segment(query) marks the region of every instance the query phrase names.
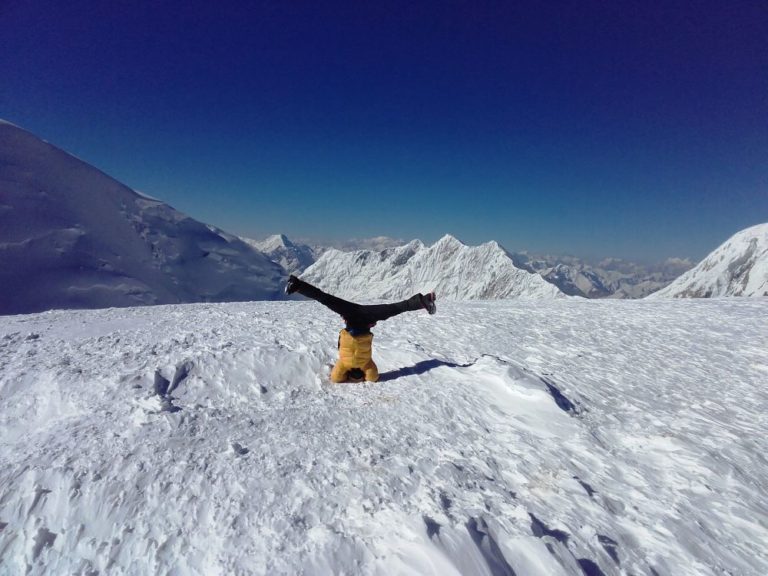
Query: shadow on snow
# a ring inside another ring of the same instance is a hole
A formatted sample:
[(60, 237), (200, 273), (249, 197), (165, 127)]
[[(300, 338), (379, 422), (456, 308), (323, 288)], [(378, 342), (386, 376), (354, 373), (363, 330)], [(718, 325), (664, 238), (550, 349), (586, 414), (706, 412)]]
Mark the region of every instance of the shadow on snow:
[(411, 366), (385, 372), (380, 375), (379, 380), (380, 382), (393, 380), (405, 376), (423, 374), (435, 368), (443, 366), (454, 368), (466, 368), (473, 364), (461, 364), (433, 359), (421, 361)]

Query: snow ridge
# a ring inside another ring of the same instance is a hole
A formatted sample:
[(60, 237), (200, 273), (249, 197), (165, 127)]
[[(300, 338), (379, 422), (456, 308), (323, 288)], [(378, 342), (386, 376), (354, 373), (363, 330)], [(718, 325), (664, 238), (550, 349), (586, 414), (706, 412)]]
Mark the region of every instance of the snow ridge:
[(415, 293), (435, 291), (440, 299), (457, 300), (527, 298), (532, 299), (565, 297), (556, 286), (547, 282), (537, 274), (516, 267), (506, 251), (497, 242), (489, 242), (475, 247), (467, 246), (451, 235), (447, 235), (428, 247), (417, 239), (403, 246), (387, 249), (380, 252), (366, 250), (346, 253), (331, 249), (301, 275), (303, 279), (341, 297), (353, 300), (400, 299), (408, 297)]
[(760, 297), (768, 296), (768, 223), (750, 227), (735, 234), (711, 253), (693, 269), (683, 275), (665, 288), (649, 296), (649, 298), (701, 298), (731, 296)]

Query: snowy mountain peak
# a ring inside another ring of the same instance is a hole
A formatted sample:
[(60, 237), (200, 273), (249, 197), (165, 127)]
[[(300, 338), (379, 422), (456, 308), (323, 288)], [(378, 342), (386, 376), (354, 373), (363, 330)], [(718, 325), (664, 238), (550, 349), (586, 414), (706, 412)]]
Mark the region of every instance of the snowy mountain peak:
[(406, 244), (401, 248), (408, 248), (411, 250), (417, 251), (422, 249), (425, 248), (425, 247), (424, 243), (420, 240), (418, 239), (414, 239)]
[(274, 250), (282, 248), (294, 248), (295, 244), (286, 236), (283, 234), (277, 234), (269, 237), (262, 242), (261, 243), (265, 251)]
[(0, 126), (0, 182), (2, 186), (2, 205), (0, 209), (0, 314), (22, 313), (58, 308), (88, 308), (186, 302), (248, 300), (278, 297), (283, 271), (262, 255), (255, 252), (238, 239), (215, 228), (196, 221), (161, 202), (141, 195), (95, 168), (13, 124), (2, 122)]
[(288, 237), (283, 234), (274, 235), (275, 241), (279, 241), (282, 245), (286, 247), (290, 247), (294, 245), (293, 242), (290, 241)]
[(653, 294), (649, 298), (691, 298), (729, 296), (742, 296), (753, 297), (768, 296), (768, 223), (750, 227), (735, 234), (710, 254), (695, 267), (681, 276), (665, 288)]
[(315, 255), (311, 247), (295, 243), (283, 234), (278, 234), (267, 237), (265, 240), (259, 241), (243, 238), (243, 241), (260, 252), (264, 254), (274, 262), (278, 264), (290, 274), (297, 274), (301, 272), (309, 266), (315, 261)]
[(467, 246), (452, 234), (446, 234), (438, 240), (434, 245), (435, 246), (463, 247)]

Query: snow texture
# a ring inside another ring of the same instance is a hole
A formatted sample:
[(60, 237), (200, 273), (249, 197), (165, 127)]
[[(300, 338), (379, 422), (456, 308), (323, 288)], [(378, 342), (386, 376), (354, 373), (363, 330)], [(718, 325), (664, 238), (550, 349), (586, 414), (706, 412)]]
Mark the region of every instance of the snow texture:
[(360, 251), (345, 253), (331, 249), (301, 275), (303, 279), (333, 294), (350, 300), (399, 299), (408, 297), (417, 292), (425, 293), (435, 291), (441, 300), (504, 299), (515, 298), (532, 299), (565, 297), (560, 290), (536, 274), (516, 267), (506, 251), (496, 241), (472, 247), (465, 245), (451, 235), (446, 235), (429, 248), (417, 239), (403, 246), (382, 251)]
[(87, 164), (11, 124), (0, 123), (0, 314), (22, 313), (57, 308), (85, 308), (183, 302), (251, 300), (278, 297), (284, 273), (280, 267), (235, 237), (192, 219), (161, 202), (137, 193)]
[(441, 303), (436, 316), (414, 311), (378, 325), (373, 352), (383, 376), (376, 384), (331, 385), (327, 373), (336, 356), (338, 317), (313, 301), (203, 304), (53, 312), (0, 318), (0, 575), (49, 574), (290, 574), (557, 575), (762, 576), (768, 572), (768, 366), (767, 299), (620, 301), (571, 299)]
[(648, 297), (652, 298), (694, 298), (726, 296), (744, 296), (755, 297), (768, 296), (768, 223), (754, 226), (738, 232), (710, 254), (698, 265), (665, 288)]

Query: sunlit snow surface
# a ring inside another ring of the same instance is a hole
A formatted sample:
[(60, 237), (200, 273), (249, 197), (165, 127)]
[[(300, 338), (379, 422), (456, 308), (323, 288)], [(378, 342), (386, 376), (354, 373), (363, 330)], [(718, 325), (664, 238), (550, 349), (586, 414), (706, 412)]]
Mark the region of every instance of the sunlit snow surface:
[(50, 313), (0, 318), (0, 574), (481, 574), (552, 575), (562, 574), (757, 575), (768, 574), (768, 299), (698, 301), (554, 301), (443, 303), (434, 317), (417, 311), (377, 325), (374, 352), (384, 377), (378, 384), (330, 385), (327, 372), (334, 359), (339, 318), (312, 301), (190, 305)]

